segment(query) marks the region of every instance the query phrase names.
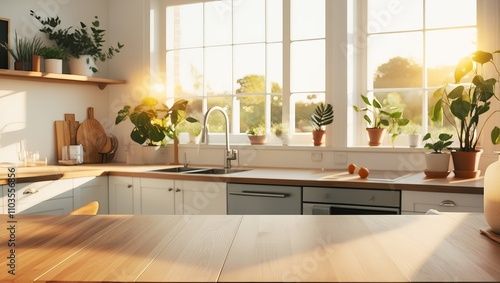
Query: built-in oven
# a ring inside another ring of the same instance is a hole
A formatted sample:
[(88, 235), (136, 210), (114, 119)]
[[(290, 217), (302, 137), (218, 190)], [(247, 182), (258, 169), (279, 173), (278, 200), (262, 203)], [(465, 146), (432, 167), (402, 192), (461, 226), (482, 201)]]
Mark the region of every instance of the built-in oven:
[(308, 215), (353, 215), (376, 214), (380, 215), (385, 214), (401, 214), (401, 191), (397, 190), (369, 189), (341, 188), (313, 187), (303, 187), (303, 214)]

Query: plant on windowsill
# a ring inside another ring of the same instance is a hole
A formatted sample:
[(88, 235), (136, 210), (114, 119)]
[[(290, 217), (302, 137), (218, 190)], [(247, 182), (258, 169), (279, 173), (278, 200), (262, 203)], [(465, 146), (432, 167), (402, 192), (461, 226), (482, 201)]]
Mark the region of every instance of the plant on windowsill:
[(287, 125), (282, 123), (273, 123), (271, 127), (271, 133), (273, 134), (280, 139), (281, 139), (283, 145), (288, 145), (289, 140), (288, 129)]
[[(455, 69), (455, 85), (445, 85), (435, 91), (433, 97), (439, 98), (433, 108), (432, 117), (433, 122), (442, 121), (444, 117), (453, 125), (456, 131), (459, 142), (459, 147), (452, 154), (456, 177), (467, 178), (475, 177), (479, 175), (478, 164), (482, 151), (476, 148), (484, 127), (493, 115), (500, 112), (500, 110), (494, 110), (490, 108), (492, 98), (500, 100), (495, 93), (496, 77), (484, 78), (485, 64), (491, 64), (497, 76), (500, 76), (500, 72), (493, 60), (493, 55), (500, 52), (499, 50), (492, 53), (481, 51), (474, 52), (468, 56), (461, 59)], [(493, 144), (500, 144), (500, 128), (496, 125), (491, 132), (491, 140)], [(469, 83), (461, 84), (462, 78), (469, 78), (467, 75), (473, 76)], [(484, 123), (480, 123), (480, 119), (484, 115), (486, 116)], [(466, 164), (461, 162), (466, 160)], [(447, 91), (452, 87), (451, 91)]]
[(383, 108), (379, 101), (374, 97), (371, 101), (368, 97), (361, 94), (361, 97), (366, 106), (362, 108), (353, 105), (354, 110), (357, 112), (367, 112), (371, 113), (372, 119), (368, 114), (364, 114), (364, 119), (367, 123), (367, 130), (369, 137), (369, 146), (378, 146), (382, 144), (382, 141), (385, 135), (387, 129), (391, 135), (391, 140), (394, 147), (394, 139), (401, 133), (401, 129), (409, 123), (409, 120), (402, 117), (403, 111), (397, 107), (391, 107)]
[(438, 140), (436, 141), (433, 139), (431, 133), (427, 133), (423, 138), (422, 141), (427, 143), (424, 144), (424, 148), (432, 150), (432, 152), (426, 153), (425, 157), (426, 161), (426, 170), (423, 172), (429, 177), (447, 177), (449, 173), (450, 154), (442, 151), (446, 149), (451, 150), (450, 146), (451, 146), (453, 142), (451, 139), (453, 135), (446, 133), (442, 133), (438, 135)]
[[(93, 64), (98, 60), (103, 62), (114, 57), (125, 46), (119, 42), (114, 46), (110, 46), (107, 50), (103, 48), (105, 30), (101, 29), (99, 19), (95, 15), (95, 19), (90, 25), (80, 22), (80, 27), (71, 31), (72, 27), (64, 29), (58, 28), (61, 23), (60, 17), (50, 17), (43, 19), (30, 9), (30, 14), (44, 26), (39, 30), (47, 35), (50, 40), (54, 40), (59, 48), (63, 48), (70, 57), (70, 71), (74, 74), (85, 75), (89, 76), (98, 71), (97, 67)], [(79, 67), (78, 61), (83, 63)], [(83, 69), (76, 69), (81, 66)]]
[(250, 141), (251, 145), (260, 145), (265, 144), (265, 143), (267, 139), (265, 126), (262, 124), (258, 124), (258, 125), (250, 127), (247, 131), (247, 135)]
[(154, 146), (166, 146), (166, 136), (174, 140), (174, 163), (179, 165), (178, 158), (178, 132), (177, 127), (184, 119), (189, 122), (199, 122), (195, 118), (189, 117), (185, 118), (185, 111), (189, 101), (181, 99), (175, 101), (173, 105), (169, 107), (165, 104), (159, 102), (156, 98), (148, 97), (142, 100), (141, 104), (132, 109), (129, 105), (124, 106), (119, 112), (115, 120), (116, 125), (129, 118), (134, 126), (130, 136), (133, 141), (141, 145)]
[(414, 148), (419, 147), (422, 137), (421, 135), (422, 127), (419, 125), (415, 123), (410, 121), (407, 125), (403, 127), (402, 132), (402, 133), (407, 135), (408, 137), (409, 147)]
[(309, 118), (309, 122), (313, 128), (312, 134), (313, 136), (313, 142), (314, 146), (321, 146), (323, 143), (323, 139), (325, 132), (326, 127), (332, 123), (334, 119), (334, 115), (333, 106), (330, 104), (319, 103), (316, 107), (313, 113)]

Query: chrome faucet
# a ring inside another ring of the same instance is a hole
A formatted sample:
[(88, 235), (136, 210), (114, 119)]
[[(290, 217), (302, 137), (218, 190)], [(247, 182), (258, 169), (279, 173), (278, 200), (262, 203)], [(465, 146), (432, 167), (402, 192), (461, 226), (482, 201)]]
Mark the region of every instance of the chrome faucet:
[(229, 118), (226, 112), (223, 107), (217, 106), (212, 106), (206, 113), (204, 117), (203, 130), (202, 129), (201, 143), (208, 144), (208, 119), (211, 113), (216, 110), (220, 111), (223, 115), (225, 119), (226, 126), (225, 133), (225, 146), (226, 144), (225, 153), (225, 163), (224, 168), (227, 169), (231, 168), (231, 160), (237, 160), (238, 150), (234, 149), (230, 149), (229, 140)]

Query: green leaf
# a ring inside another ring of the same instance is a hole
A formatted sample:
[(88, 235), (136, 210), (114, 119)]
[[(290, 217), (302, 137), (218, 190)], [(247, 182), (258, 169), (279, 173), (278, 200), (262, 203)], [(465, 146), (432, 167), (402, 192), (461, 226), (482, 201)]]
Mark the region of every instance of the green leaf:
[(443, 133), (442, 133), (438, 135), (439, 139), (439, 140), (444, 141), (446, 141), (452, 138), (452, 135), (451, 134)]
[(457, 86), (447, 95), (448, 99), (457, 99), (462, 97), (465, 88), (463, 87), (465, 86)]
[(454, 73), (455, 83), (459, 83), (463, 77), (471, 71), (473, 67), (472, 61), (470, 57), (468, 56), (461, 59), (460, 60), (457, 65)]
[(497, 126), (495, 126), (491, 133), (491, 140), (494, 145), (500, 144), (500, 128)]
[(363, 95), (361, 95), (362, 99), (365, 103), (366, 104), (370, 106), (372, 105), (369, 100), (368, 97), (367, 97)]
[(422, 140), (423, 141), (425, 141), (431, 138), (431, 134), (429, 133), (428, 133), (425, 135), (424, 136)]
[(482, 51), (475, 51), (471, 56), (471, 60), (480, 64), (483, 64), (488, 62), (492, 60), (493, 56), (492, 53), (490, 53)]
[(382, 108), (380, 104), (376, 98), (374, 98), (373, 101), (373, 106), (376, 108), (380, 109)]
[(450, 110), (452, 114), (456, 117), (461, 120), (464, 120), (468, 115), (471, 109), (471, 104), (468, 102), (461, 99), (457, 99), (450, 104)]

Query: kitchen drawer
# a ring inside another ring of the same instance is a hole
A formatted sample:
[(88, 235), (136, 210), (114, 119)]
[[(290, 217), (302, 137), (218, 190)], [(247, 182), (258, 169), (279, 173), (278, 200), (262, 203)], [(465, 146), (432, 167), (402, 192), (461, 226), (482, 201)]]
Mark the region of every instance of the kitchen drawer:
[(443, 212), (476, 212), (483, 213), (483, 195), (477, 194), (444, 193), (438, 192), (427, 192), (403, 191), (402, 198), (402, 210), (405, 212), (426, 213), (429, 209), (434, 209)]
[(401, 191), (397, 190), (388, 190), (366, 189), (340, 188), (307, 187), (303, 187), (303, 201), (306, 202), (317, 203), (340, 204), (374, 206), (387, 207), (393, 207), (400, 208)]
[(302, 197), (301, 191), (301, 187), (291, 186), (264, 185), (246, 184), (233, 184), (229, 183), (227, 187), (228, 191), (227, 203), (228, 207), (227, 212), (230, 215), (284, 215), (289, 214), (294, 215), (298, 215), (302, 214), (302, 205), (301, 201)]

